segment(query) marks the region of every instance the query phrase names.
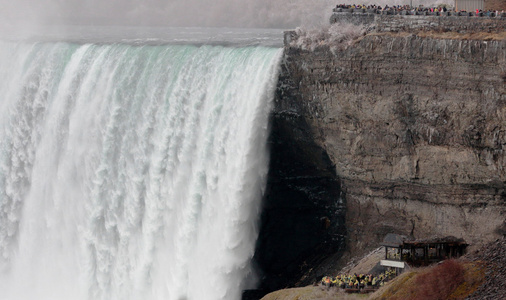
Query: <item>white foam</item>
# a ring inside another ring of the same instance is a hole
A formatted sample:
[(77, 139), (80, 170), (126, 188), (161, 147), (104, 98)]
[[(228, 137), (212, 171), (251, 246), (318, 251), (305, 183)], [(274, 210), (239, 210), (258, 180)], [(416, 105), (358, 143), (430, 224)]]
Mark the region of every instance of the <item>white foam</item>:
[(268, 164), (267, 146), (268, 118), (277, 77), (277, 69), (282, 50), (262, 47), (240, 48), (177, 46), (80, 45), (62, 43), (20, 44), (2, 43), (0, 49), (0, 108), (0, 299), (239, 299), (252, 273), (250, 263), (257, 234), (257, 221), (260, 202), (265, 186)]

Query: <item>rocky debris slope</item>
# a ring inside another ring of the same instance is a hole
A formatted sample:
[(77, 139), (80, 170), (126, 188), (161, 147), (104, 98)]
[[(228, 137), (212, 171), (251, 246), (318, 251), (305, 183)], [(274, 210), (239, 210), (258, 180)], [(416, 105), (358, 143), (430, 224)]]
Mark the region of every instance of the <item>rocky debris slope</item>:
[(385, 255), (385, 251), (384, 247), (378, 247), (364, 256), (360, 257), (351, 258), (347, 264), (337, 273), (342, 274), (368, 274), (379, 264), (380, 260), (384, 259)]
[(481, 248), (481, 249), (467, 255), (466, 257), (471, 260), (484, 262), (487, 267), (485, 281), (474, 294), (467, 298), (469, 300), (474, 299), (478, 300), (487, 299), (504, 299), (506, 292), (506, 237), (504, 237)]

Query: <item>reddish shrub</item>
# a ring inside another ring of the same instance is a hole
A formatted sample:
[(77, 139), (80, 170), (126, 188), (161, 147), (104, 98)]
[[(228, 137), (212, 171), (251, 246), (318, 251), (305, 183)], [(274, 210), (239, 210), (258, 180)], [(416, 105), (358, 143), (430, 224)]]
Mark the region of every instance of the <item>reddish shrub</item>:
[(416, 295), (417, 295), (416, 299), (422, 300), (429, 299), (446, 299), (460, 284), (464, 282), (464, 274), (465, 270), (461, 264), (455, 260), (446, 260), (428, 272), (417, 277), (416, 282)]

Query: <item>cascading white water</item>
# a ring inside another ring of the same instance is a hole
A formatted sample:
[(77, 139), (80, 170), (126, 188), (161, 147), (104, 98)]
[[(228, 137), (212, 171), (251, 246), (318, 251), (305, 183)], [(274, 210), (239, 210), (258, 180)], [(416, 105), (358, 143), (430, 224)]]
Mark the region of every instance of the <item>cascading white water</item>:
[(282, 50), (274, 48), (167, 45), (151, 46), (1, 42), (0, 51), (0, 299), (239, 299), (243, 289), (248, 288), (254, 276), (250, 264), (257, 235), (257, 220), (268, 167), (267, 139), (269, 114)]

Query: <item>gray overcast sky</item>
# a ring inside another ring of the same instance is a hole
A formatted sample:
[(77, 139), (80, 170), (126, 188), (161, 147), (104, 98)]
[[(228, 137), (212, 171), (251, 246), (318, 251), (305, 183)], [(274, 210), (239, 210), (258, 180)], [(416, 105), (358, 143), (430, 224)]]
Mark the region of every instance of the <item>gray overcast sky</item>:
[(329, 9), (334, 5), (333, 1), (325, 0), (167, 0), (1, 0), (0, 15), (2, 23), (31, 24), (53, 23), (108, 24), (189, 26), (211, 26), (252, 27), (291, 27), (311, 19), (323, 18), (329, 14)]
[[(0, 0), (0, 24), (1, 28), (16, 26), (35, 27), (40, 24), (82, 24), (149, 25), (180, 26), (250, 27), (293, 28), (301, 25), (326, 23), (333, 7), (339, 3), (381, 3), (396, 4), (409, 3), (409, 0), (394, 0), (360, 1), (344, 0), (338, 1), (322, 0), (156, 0)], [(449, 0), (413, 0), (413, 4), (430, 4)]]

